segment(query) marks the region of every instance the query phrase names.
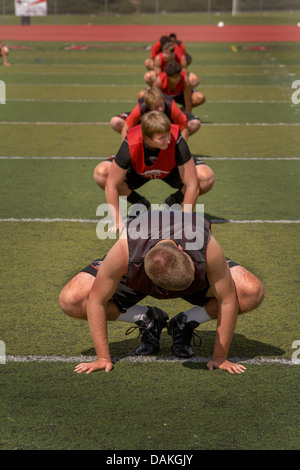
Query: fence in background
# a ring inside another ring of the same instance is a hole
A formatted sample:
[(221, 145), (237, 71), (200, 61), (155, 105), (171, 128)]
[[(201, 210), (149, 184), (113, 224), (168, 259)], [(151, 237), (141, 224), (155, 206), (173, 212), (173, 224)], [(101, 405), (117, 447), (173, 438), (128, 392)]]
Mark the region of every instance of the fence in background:
[[(53, 16), (55, 23), (58, 16), (63, 15), (89, 15), (98, 17), (102, 17), (105, 23), (109, 22), (110, 17), (118, 15), (145, 15), (150, 14), (155, 15), (155, 22), (159, 23), (160, 17), (169, 13), (184, 13), (206, 14), (209, 23), (211, 14), (218, 12), (226, 12), (236, 16), (242, 13), (251, 12), (259, 12), (260, 23), (264, 12), (276, 11), (300, 11), (300, 0), (184, 0), (157, 0), (83, 0), (47, 0), (47, 10), (48, 16)], [(5, 24), (6, 15), (15, 15), (15, 0), (1, 0), (2, 6), (2, 23)]]

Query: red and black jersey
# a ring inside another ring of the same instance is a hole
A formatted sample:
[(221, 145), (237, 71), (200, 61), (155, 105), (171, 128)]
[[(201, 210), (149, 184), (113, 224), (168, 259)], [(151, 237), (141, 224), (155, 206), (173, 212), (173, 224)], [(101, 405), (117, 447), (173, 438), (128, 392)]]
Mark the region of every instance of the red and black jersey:
[[(180, 130), (182, 130), (186, 127), (187, 123), (187, 116), (183, 113), (175, 102), (171, 97), (164, 94), (164, 100), (165, 108), (164, 112), (168, 117), (172, 123), (179, 125)], [(138, 103), (126, 118), (126, 123), (129, 128), (133, 127), (139, 124), (142, 115), (150, 111), (145, 102), (144, 98), (141, 98)]]
[(132, 166), (137, 173), (145, 178), (149, 179), (156, 178), (161, 179), (166, 177), (176, 166), (175, 149), (179, 133), (179, 126), (171, 123), (171, 142), (166, 150), (160, 150), (157, 157), (152, 165), (148, 166), (145, 162), (143, 137), (140, 125), (133, 127), (127, 131), (127, 140), (129, 148)]
[(181, 77), (179, 82), (176, 86), (174, 90), (171, 90), (168, 83), (168, 78), (166, 73), (162, 71), (159, 75), (161, 82), (161, 89), (163, 93), (172, 97), (174, 97), (179, 95), (184, 92), (184, 87), (186, 72), (182, 71), (180, 73)]
[[(152, 211), (144, 214), (130, 221), (127, 226), (127, 234), (129, 253), (129, 260), (128, 269), (126, 277), (126, 285), (143, 293), (159, 299), (166, 298), (175, 298), (184, 297), (198, 292), (207, 286), (207, 281), (205, 273), (206, 269), (206, 253), (210, 230), (210, 222), (202, 218), (200, 224), (200, 219), (201, 215), (197, 213), (189, 213), (181, 211)], [(149, 250), (160, 241), (166, 239), (170, 239), (175, 241), (191, 258), (194, 264), (195, 270), (195, 275), (194, 280), (188, 288), (182, 291), (167, 291), (156, 286), (148, 277), (144, 268), (144, 259)], [(191, 234), (202, 242), (197, 249), (189, 249), (192, 239)]]

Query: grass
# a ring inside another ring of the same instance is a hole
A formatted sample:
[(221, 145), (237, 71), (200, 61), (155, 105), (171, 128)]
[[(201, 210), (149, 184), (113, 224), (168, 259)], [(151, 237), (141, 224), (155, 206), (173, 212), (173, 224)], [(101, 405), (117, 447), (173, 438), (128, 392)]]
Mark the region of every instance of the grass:
[[(108, 126), (111, 115), (133, 108), (143, 83), (144, 44), (106, 44), (83, 51), (65, 51), (62, 43), (31, 43), (33, 50), (13, 50), (10, 59), (13, 67), (1, 69), (1, 79), (6, 82), (7, 104), (0, 107), (1, 171), (0, 179), (1, 293), (0, 336), (10, 357), (51, 356), (54, 362), (8, 362), (1, 365), (0, 446), (1, 450), (189, 450), (195, 453), (201, 450), (290, 450), (299, 449), (299, 401), (298, 394), (299, 369), (297, 365), (267, 364), (247, 364), (246, 374), (232, 376), (221, 371), (208, 372), (204, 362), (125, 362), (139, 344), (136, 334), (124, 336), (129, 324), (109, 322), (110, 353), (117, 359), (112, 374), (96, 373), (88, 376), (73, 374), (74, 362), (60, 362), (56, 357), (89, 357), (95, 354), (87, 324), (67, 317), (59, 310), (58, 297), (61, 287), (77, 272), (91, 261), (107, 252), (113, 241), (97, 239), (95, 223), (74, 223), (68, 219), (96, 219), (96, 207), (105, 201), (104, 194), (95, 184), (92, 177), (93, 168), (101, 159), (116, 152), (121, 138)], [(299, 216), (299, 107), (291, 103), (292, 83), (299, 74), (299, 44), (276, 44), (257, 51), (240, 46), (234, 51), (229, 44), (187, 44), (193, 56), (193, 68), (201, 77), (200, 89), (206, 93), (207, 102), (195, 110), (203, 122), (200, 132), (189, 139), (190, 150), (213, 168), (216, 180), (212, 191), (199, 199), (208, 218), (245, 222), (241, 223), (213, 223), (212, 229), (225, 254), (257, 274), (265, 286), (265, 300), (257, 310), (239, 318), (230, 353), (231, 357), (290, 361), (293, 352), (292, 343), (299, 338), (298, 311), (298, 226)], [(198, 328), (204, 345), (195, 351), (196, 358), (210, 357), (215, 339), (215, 321)], [(151, 181), (139, 191), (154, 203), (161, 203), (171, 190), (162, 181)], [(170, 316), (189, 307), (185, 302), (179, 300), (160, 303)], [(170, 338), (165, 330), (161, 339), (161, 357), (170, 358)], [(63, 222), (22, 222), (20, 219), (67, 219)], [(146, 298), (144, 304), (155, 305), (155, 299)], [(292, 223), (265, 223), (272, 220)]]

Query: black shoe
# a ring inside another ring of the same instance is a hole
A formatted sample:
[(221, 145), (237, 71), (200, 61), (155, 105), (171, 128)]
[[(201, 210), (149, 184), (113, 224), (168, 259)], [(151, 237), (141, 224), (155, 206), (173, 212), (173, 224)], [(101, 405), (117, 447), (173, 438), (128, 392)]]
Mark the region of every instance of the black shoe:
[(162, 330), (167, 324), (168, 317), (167, 313), (160, 309), (155, 307), (149, 307), (147, 311), (145, 320), (140, 320), (136, 322), (137, 327), (132, 327), (127, 330), (126, 334), (130, 334), (134, 329), (139, 328), (141, 339), (141, 344), (139, 348), (135, 351), (135, 354), (140, 355), (150, 355), (158, 353), (159, 349), (159, 345), (160, 335)]
[[(179, 190), (177, 192), (172, 194), (165, 199), (164, 204), (168, 208), (169, 208), (175, 205), (178, 206), (178, 210), (181, 210), (181, 204), (183, 201), (184, 197), (183, 193)], [(177, 209), (177, 207), (174, 208)]]
[(171, 337), (172, 335), (173, 342), (171, 350), (173, 355), (180, 358), (189, 358), (193, 356), (193, 351), (191, 347), (192, 338), (195, 345), (195, 335), (200, 341), (198, 346), (201, 346), (202, 342), (200, 337), (193, 330), (200, 324), (194, 321), (186, 322), (187, 318), (184, 313), (180, 313), (171, 319), (168, 325), (168, 332)]
[[(135, 218), (140, 215), (144, 213), (145, 213), (151, 209), (151, 205), (149, 201), (145, 198), (144, 197), (140, 199), (135, 203), (131, 205), (128, 211), (128, 218)], [(144, 207), (139, 207), (142, 206)]]

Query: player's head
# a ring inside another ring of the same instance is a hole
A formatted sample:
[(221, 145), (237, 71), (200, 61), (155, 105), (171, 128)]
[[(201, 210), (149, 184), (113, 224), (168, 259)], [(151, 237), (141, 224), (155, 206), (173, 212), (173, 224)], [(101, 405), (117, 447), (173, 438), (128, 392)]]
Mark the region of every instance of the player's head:
[(169, 119), (166, 114), (158, 111), (151, 111), (144, 114), (141, 118), (141, 127), (143, 136), (147, 138), (153, 138), (154, 134), (158, 134), (162, 135), (165, 134), (170, 133), (171, 127), (171, 123)]
[(160, 37), (160, 42), (162, 48), (163, 46), (163, 45), (169, 42), (170, 42), (170, 37), (166, 35)]
[(171, 41), (167, 43), (165, 43), (162, 47), (162, 52), (165, 60), (170, 61), (168, 60), (173, 60), (175, 55), (175, 46), (173, 42)]
[(194, 279), (195, 269), (192, 261), (188, 254), (183, 251), (181, 247), (176, 245), (175, 241), (167, 240), (159, 242), (152, 248), (147, 253), (144, 260), (144, 265), (145, 271), (150, 280), (157, 286), (164, 289), (175, 291), (179, 291), (187, 289), (190, 286)]
[(180, 74), (182, 70), (181, 66), (178, 62), (174, 61), (170, 61), (166, 66), (164, 70), (166, 74), (168, 77), (172, 77), (176, 75), (180, 75)]
[(149, 88), (145, 93), (143, 98), (149, 110), (153, 111), (154, 110), (164, 112), (165, 108), (164, 96), (161, 90), (157, 88)]

